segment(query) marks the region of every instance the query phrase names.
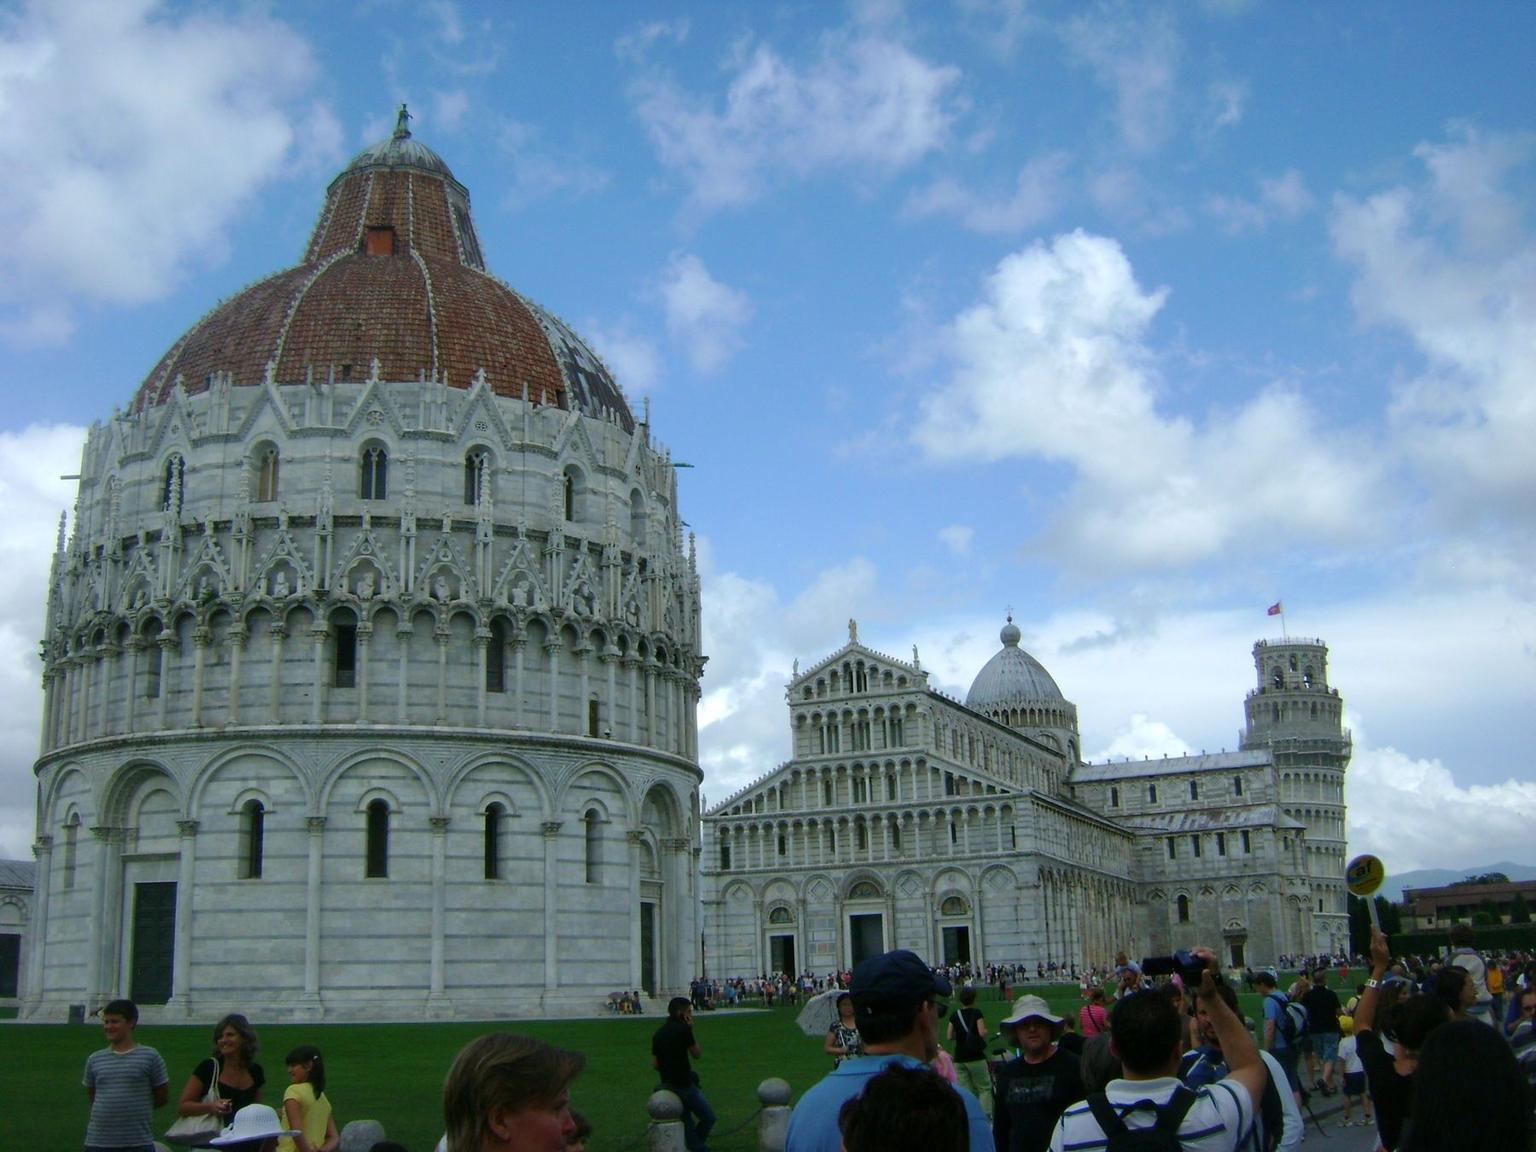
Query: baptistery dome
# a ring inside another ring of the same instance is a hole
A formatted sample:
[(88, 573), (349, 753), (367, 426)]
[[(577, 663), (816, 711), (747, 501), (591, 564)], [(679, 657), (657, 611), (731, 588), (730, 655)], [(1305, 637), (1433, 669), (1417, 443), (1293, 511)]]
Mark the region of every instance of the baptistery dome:
[(487, 273), (465, 190), (439, 155), (410, 136), (403, 111), (393, 137), (360, 153), (331, 183), (303, 261), (220, 303), (170, 348), (141, 384), (129, 410), (89, 429), (74, 516), (54, 555), (43, 644), (44, 720), (38, 774), (38, 905), (22, 1001), (27, 1018), (64, 1019), (71, 1006), (131, 995), (150, 1020), (199, 1018), (234, 1003), (265, 1019), (475, 1017), (589, 1012), (614, 988), (668, 995), (697, 972), (693, 867), (700, 787), (696, 713), (703, 663), (696, 555), (678, 508), (676, 469), (599, 359), (564, 323)]
[(386, 380), (440, 381), (465, 390), (482, 375), (492, 392), (614, 418), (629, 432), (635, 424), (623, 394), (602, 362), (566, 324), (487, 273), (470, 210), (469, 194), (434, 150), (412, 138), (403, 110), (393, 137), (361, 151), (332, 182), (302, 263), (267, 277), (214, 308), (168, 350), (144, 380), (134, 401), (134, 409), (161, 404), (178, 382), (189, 395), (205, 391), (221, 380), (235, 386), (361, 380), (374, 373)]

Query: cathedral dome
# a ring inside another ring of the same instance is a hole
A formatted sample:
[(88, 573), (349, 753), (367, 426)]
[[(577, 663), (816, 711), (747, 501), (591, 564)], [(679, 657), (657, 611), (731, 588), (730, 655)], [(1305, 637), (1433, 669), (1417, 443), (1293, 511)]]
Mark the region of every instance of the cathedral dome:
[(191, 395), (221, 383), (237, 386), (354, 381), (434, 381), (467, 390), (482, 372), (493, 393), (614, 419), (631, 433), (636, 424), (622, 392), (601, 359), (563, 322), (491, 275), (485, 267), (466, 191), (435, 151), (411, 137), (403, 107), (393, 136), (361, 151), (330, 185), (303, 262), (259, 281), (209, 312), (168, 350), (138, 388), (132, 408), (137, 412), (164, 402), (179, 383)]
[(1010, 617), (999, 634), (1003, 648), (991, 658), (974, 679), (965, 701), (967, 707), (985, 713), (1029, 703), (1064, 702), (1064, 697), (1056, 683), (1040, 662), (1019, 646), (1021, 633)]

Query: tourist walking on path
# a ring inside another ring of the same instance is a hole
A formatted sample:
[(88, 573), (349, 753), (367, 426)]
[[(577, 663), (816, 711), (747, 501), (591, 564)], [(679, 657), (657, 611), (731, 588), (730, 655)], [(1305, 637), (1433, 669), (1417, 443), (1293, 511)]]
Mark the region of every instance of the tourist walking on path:
[(155, 1049), (137, 1044), (133, 1036), (138, 1020), (137, 1006), (129, 999), (111, 1000), (101, 1011), (102, 1027), (109, 1046), (94, 1053), (86, 1060), (83, 1081), (91, 1105), (85, 1142), (86, 1152), (153, 1152), (154, 1138), (152, 1128), (153, 1110), (164, 1106), (168, 1099), (168, 1073), (164, 1061)]

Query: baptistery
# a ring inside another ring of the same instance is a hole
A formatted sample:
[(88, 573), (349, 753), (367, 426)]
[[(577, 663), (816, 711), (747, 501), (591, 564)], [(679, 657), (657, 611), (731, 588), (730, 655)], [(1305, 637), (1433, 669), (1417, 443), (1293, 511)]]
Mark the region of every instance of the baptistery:
[(404, 109), (392, 137), (363, 151), (332, 181), (303, 259), (214, 307), (155, 363), (124, 410), (89, 429), (72, 523), (61, 523), (43, 637), (44, 730), (38, 763), (37, 886), (22, 1015), (46, 1020), (127, 994), (152, 1021), (241, 1011), (265, 1019), (478, 1018), (591, 1011), (617, 990), (662, 994), (686, 985), (695, 968), (700, 610), (694, 547), (683, 536), (673, 462), (601, 360), (564, 321), (488, 273), (465, 190), (439, 155), (411, 136)]

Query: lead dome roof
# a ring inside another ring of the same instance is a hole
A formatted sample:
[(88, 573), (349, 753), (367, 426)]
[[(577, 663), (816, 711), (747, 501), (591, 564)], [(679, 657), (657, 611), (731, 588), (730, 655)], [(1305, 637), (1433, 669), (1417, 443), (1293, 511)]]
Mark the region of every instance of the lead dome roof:
[(603, 362), (569, 326), (486, 271), (466, 191), (437, 153), (411, 136), (404, 107), (392, 137), (362, 150), (332, 182), (302, 262), (257, 282), (210, 311), (166, 352), (141, 384), (131, 406), (136, 411), (163, 403), (180, 382), (187, 393), (204, 392), (220, 377), (236, 387), (368, 379), (377, 359), (380, 379), (391, 382), (436, 381), (467, 390), (482, 370), (494, 393), (577, 410), (596, 418), (613, 417), (631, 433), (636, 423), (622, 391)]
[(1002, 647), (977, 674), (964, 701), (968, 708), (985, 713), (997, 709), (1037, 703), (1064, 703), (1065, 699), (1056, 683), (1040, 662), (1019, 646), (1021, 632), (1009, 616), (1000, 633)]

